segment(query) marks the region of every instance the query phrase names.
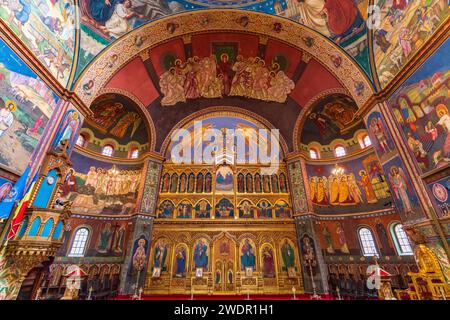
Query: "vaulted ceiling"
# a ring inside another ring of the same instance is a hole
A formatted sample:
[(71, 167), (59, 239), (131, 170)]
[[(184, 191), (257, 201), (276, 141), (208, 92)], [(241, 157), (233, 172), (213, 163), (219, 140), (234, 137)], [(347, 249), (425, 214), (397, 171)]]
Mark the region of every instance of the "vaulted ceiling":
[[(243, 15), (247, 12), (258, 12), (287, 19), (325, 36), (345, 51), (359, 66), (378, 90), (388, 85), (407, 63), (447, 19), (449, 12), (448, 2), (444, 0), (417, 1), (367, 0), (234, 0), (93, 0), (30, 0), (21, 4), (17, 1), (5, 1), (0, 8), (0, 19), (5, 27), (14, 32), (62, 85), (71, 88), (89, 64), (103, 51), (110, 47), (115, 42), (141, 26), (168, 18), (176, 23), (178, 13), (187, 11), (196, 12), (219, 7), (222, 11), (240, 9)], [(247, 23), (245, 19), (240, 22)]]

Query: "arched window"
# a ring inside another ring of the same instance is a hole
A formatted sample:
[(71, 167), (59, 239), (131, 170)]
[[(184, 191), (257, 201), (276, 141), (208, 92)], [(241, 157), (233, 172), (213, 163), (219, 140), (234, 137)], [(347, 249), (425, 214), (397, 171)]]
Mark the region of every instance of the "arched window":
[(369, 228), (365, 227), (363, 227), (359, 229), (358, 234), (359, 239), (362, 250), (364, 256), (374, 256), (378, 254), (374, 238), (372, 232)]
[(372, 145), (372, 143), (369, 136), (367, 135), (365, 135), (362, 140), (363, 144), (363, 147), (366, 148)]
[(86, 247), (89, 234), (89, 230), (86, 228), (81, 228), (77, 230), (73, 239), (72, 246), (70, 251), (68, 255), (70, 257), (83, 257), (85, 252)]
[(397, 249), (399, 255), (413, 255), (413, 251), (410, 242), (406, 233), (403, 228), (402, 224), (398, 223), (395, 224), (391, 226), (391, 235), (393, 239)]
[(317, 150), (313, 149), (311, 149), (309, 150), (310, 158), (313, 159), (317, 159), (319, 158), (319, 154)]
[(130, 156), (130, 158), (134, 159), (138, 158), (139, 154), (139, 150), (136, 148), (132, 150)]
[(341, 157), (346, 155), (346, 151), (344, 147), (342, 146), (338, 146), (334, 149), (335, 153), (336, 158), (337, 157)]
[(114, 149), (113, 148), (111, 145), (105, 145), (102, 150), (102, 155), (109, 156), (110, 158), (113, 154)]
[(77, 139), (76, 144), (81, 147), (83, 147), (84, 146), (86, 142), (86, 137), (85, 139), (84, 135), (80, 134)]

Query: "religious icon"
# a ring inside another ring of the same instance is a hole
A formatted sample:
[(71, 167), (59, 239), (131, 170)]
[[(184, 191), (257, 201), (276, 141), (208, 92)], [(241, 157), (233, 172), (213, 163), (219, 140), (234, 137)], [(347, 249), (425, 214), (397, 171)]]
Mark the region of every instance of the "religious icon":
[(202, 239), (201, 239), (199, 240), (198, 240), (194, 247), (194, 254), (193, 258), (194, 262), (194, 266), (198, 272), (199, 269), (207, 271), (208, 267), (208, 247), (206, 241)]
[(152, 278), (159, 278), (161, 275), (161, 268), (155, 267), (154, 266), (152, 274)]
[(161, 193), (162, 192), (164, 193), (169, 192), (170, 184), (170, 176), (167, 172), (166, 175), (165, 173), (162, 179), (161, 189)]
[(178, 209), (177, 218), (191, 218), (192, 206), (188, 201), (184, 201), (179, 204)]
[(107, 222), (109, 223), (106, 223), (103, 229), (100, 233), (100, 235), (97, 248), (97, 252), (102, 253), (106, 253), (109, 251), (112, 234), (111, 227), (111, 223)]
[(175, 257), (175, 277), (183, 277), (185, 276), (186, 268), (186, 250), (184, 246), (180, 246), (176, 248)]
[(69, 110), (66, 114), (61, 126), (55, 136), (53, 146), (57, 149), (61, 147), (61, 141), (67, 141), (69, 148), (73, 147), (78, 129), (80, 125), (80, 117), (77, 111), (73, 110)]
[(243, 201), (239, 207), (239, 217), (242, 218), (254, 218), (253, 208), (251, 203), (249, 201), (245, 200), (246, 201)]
[(389, 180), (394, 191), (394, 195), (396, 200), (397, 200), (402, 204), (402, 208), (406, 216), (414, 214), (413, 207), (408, 194), (408, 190), (410, 186), (409, 181), (407, 177), (402, 168), (394, 165), (390, 167), (389, 172)]
[(222, 282), (221, 275), (221, 271), (218, 269), (216, 269), (215, 274), (215, 284), (220, 284)]
[(263, 200), (259, 202), (257, 207), (258, 207), (257, 213), (258, 215), (258, 219), (259, 217), (264, 218), (272, 218), (272, 209), (271, 205), (267, 201)]
[(286, 239), (285, 239), (281, 247), (282, 258), (283, 262), (283, 267), (282, 269), (287, 272), (289, 267), (294, 267), (295, 265), (295, 258), (294, 249), (290, 242)]
[(196, 186), (196, 193), (201, 193), (203, 192), (204, 182), (204, 177), (202, 173), (200, 173), (197, 175)]
[(211, 193), (212, 189), (212, 177), (211, 173), (208, 172), (205, 176), (205, 185), (204, 192), (207, 193)]
[(359, 177), (360, 175), (361, 179), (358, 183), (363, 187), (366, 198), (368, 203), (376, 203), (378, 200), (374, 191), (372, 183), (369, 176), (365, 170), (360, 170), (359, 173)]
[(203, 276), (203, 268), (196, 268), (196, 270), (195, 274), (196, 278), (202, 278)]
[(162, 239), (156, 243), (154, 250), (154, 255), (153, 264), (155, 268), (160, 268), (162, 271), (166, 271), (166, 262), (167, 252), (168, 250), (164, 240)]
[(195, 217), (198, 218), (210, 218), (211, 207), (209, 203), (205, 200), (200, 200), (202, 201), (199, 201), (195, 208)]
[(240, 173), (238, 176), (238, 191), (239, 193), (243, 193), (245, 192), (244, 179), (244, 175)]
[(233, 191), (233, 173), (230, 167), (226, 166), (222, 166), (217, 170), (216, 175), (216, 194), (217, 192), (224, 193), (229, 193)]
[(171, 201), (167, 200), (166, 200), (162, 202), (159, 207), (159, 211), (158, 218), (171, 218), (173, 217), (174, 207), (173, 203)]
[(326, 251), (331, 254), (334, 253), (333, 242), (331, 234), (326, 224), (323, 227), (322, 233), (325, 239), (327, 246)]
[(271, 247), (267, 246), (265, 246), (262, 251), (262, 267), (263, 277), (266, 278), (271, 278), (275, 277), (275, 268), (273, 251)]
[(180, 177), (179, 188), (179, 192), (182, 193), (186, 192), (187, 181), (187, 177), (185, 173), (183, 173)]
[(252, 270), (256, 268), (255, 248), (253, 244), (251, 243), (250, 239), (245, 239), (243, 242), (241, 249), (241, 268), (247, 272), (247, 268)]
[(246, 192), (248, 193), (252, 193), (253, 191), (253, 178), (251, 174), (249, 172), (246, 176)]
[(338, 222), (337, 225), (336, 229), (336, 233), (338, 236), (338, 240), (340, 245), (340, 249), (342, 253), (348, 254), (350, 253), (347, 245), (345, 233), (344, 229), (341, 223)]
[(147, 245), (147, 241), (142, 235), (141, 238), (136, 241), (137, 246), (135, 242), (135, 250), (133, 255), (132, 264), (135, 270), (140, 271), (142, 270), (145, 264), (146, 260)]
[(234, 216), (234, 207), (230, 200), (223, 198), (216, 204), (215, 211), (215, 217), (218, 218), (233, 218)]

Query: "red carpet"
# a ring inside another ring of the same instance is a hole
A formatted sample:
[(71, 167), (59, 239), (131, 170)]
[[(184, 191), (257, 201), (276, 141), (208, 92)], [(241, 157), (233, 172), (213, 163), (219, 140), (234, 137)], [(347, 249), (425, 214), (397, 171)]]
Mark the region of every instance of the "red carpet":
[[(193, 299), (196, 300), (255, 300), (293, 300), (293, 295), (285, 295), (287, 294), (279, 295), (249, 295), (247, 298), (247, 295), (207, 295), (194, 295)], [(142, 300), (191, 300), (191, 295), (142, 295), (141, 301)], [(310, 294), (296, 294), (296, 300), (310, 300), (312, 295)], [(320, 295), (321, 299), (319, 300), (335, 300), (336, 298), (331, 295)], [(132, 299), (132, 296), (121, 295), (115, 298), (115, 300), (128, 300)]]

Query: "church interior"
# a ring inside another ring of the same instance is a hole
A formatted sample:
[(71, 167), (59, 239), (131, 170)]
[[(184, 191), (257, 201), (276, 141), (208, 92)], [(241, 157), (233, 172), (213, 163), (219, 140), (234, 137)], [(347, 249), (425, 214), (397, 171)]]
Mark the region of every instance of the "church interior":
[(450, 6), (448, 0), (212, 0), (0, 0), (0, 300), (123, 300), (190, 299), (265, 297), (277, 299), (390, 300), (450, 300), (450, 41)]

